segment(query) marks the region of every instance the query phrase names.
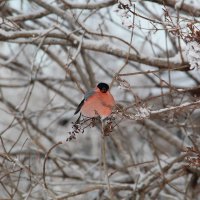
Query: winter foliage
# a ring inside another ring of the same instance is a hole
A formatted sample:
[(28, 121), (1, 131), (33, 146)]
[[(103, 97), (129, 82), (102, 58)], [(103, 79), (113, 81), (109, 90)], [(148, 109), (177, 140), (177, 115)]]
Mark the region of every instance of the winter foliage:
[[(28, 200), (53, 199), (93, 200), (168, 199), (200, 200), (200, 125), (200, 75), (200, 4), (193, 0), (162, 1), (102, 0), (56, 0), (52, 1), (38, 0), (8, 1), (4, 0), (0, 2), (0, 116), (0, 199), (24, 199)], [(110, 90), (116, 101), (116, 105), (111, 115), (105, 120), (74, 115), (75, 110), (83, 98), (86, 91), (96, 86), (100, 82), (105, 82), (109, 84)]]

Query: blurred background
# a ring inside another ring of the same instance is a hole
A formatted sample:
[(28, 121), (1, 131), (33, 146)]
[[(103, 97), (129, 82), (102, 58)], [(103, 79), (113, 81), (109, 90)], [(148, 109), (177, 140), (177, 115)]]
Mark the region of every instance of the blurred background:
[[(200, 171), (200, 130), (199, 126), (200, 66), (200, 0), (155, 1), (103, 0), (0, 0), (0, 184), (0, 199), (80, 199), (84, 200), (127, 199), (200, 199), (199, 179)], [(86, 128), (87, 124), (83, 121), (75, 139), (65, 142), (74, 129), (73, 125), (79, 116), (73, 116), (77, 106), (83, 98), (85, 91), (95, 87), (98, 82), (107, 82), (110, 86), (110, 90), (113, 95), (118, 106), (113, 113), (112, 129), (108, 136), (102, 136), (98, 124), (91, 125)]]

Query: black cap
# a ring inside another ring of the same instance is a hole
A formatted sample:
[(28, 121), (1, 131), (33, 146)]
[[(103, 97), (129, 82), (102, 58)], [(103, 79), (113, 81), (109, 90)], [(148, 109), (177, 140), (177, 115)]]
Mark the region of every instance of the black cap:
[(105, 83), (100, 83), (96, 86), (100, 89), (101, 92), (106, 93), (109, 89), (109, 85)]

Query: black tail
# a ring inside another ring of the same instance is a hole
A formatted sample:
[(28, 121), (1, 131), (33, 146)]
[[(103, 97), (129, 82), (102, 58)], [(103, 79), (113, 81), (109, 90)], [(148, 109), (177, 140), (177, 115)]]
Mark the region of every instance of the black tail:
[(78, 106), (74, 114), (75, 115), (79, 112), (82, 107), (84, 103), (84, 100), (86, 99), (83, 99)]

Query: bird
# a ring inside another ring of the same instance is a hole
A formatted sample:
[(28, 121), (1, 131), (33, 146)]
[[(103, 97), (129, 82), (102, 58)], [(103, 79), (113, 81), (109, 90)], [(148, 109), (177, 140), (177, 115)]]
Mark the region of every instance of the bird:
[(109, 116), (110, 116), (115, 105), (115, 101), (112, 95), (109, 90), (109, 85), (105, 83), (101, 82), (99, 83), (98, 83), (96, 87), (86, 92), (83, 99), (78, 106), (74, 114), (76, 114), (80, 112), (83, 116), (90, 118), (95, 118), (99, 116), (102, 118), (100, 119), (105, 119)]

